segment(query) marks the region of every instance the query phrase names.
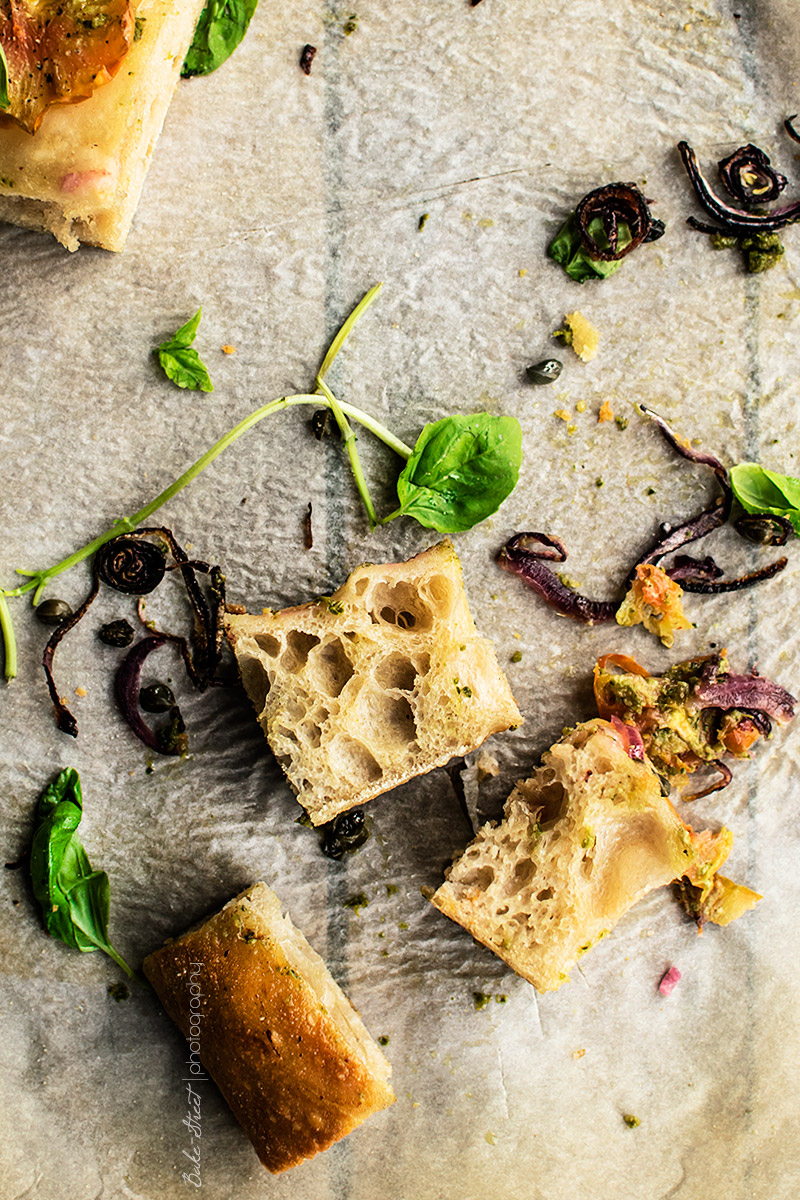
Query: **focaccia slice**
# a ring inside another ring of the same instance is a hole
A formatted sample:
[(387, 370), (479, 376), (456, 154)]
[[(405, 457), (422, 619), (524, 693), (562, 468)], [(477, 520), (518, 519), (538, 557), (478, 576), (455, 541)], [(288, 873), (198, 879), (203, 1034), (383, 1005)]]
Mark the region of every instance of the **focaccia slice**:
[(391, 1067), (320, 957), (282, 911), (277, 895), (261, 882), (228, 902), (217, 915), (150, 955), (142, 966), (166, 1010), (189, 1041), (189, 1071), (197, 1060), (209, 1072), (252, 1142), (261, 1161), (272, 1172), (281, 1172), (325, 1149), (396, 1099), (389, 1083)]
[(80, 103), (55, 105), (47, 109), (35, 135), (13, 124), (0, 129), (0, 220), (36, 230), (49, 231), (71, 251), (83, 242), (116, 251), (123, 249), (155, 144), (158, 138), (205, 0), (139, 0), (135, 7), (137, 36), (113, 79)]
[(733, 839), (729, 830), (695, 832), (683, 824), (669, 800), (662, 793), (659, 777), (645, 758), (638, 733), (618, 720), (614, 724), (599, 719), (577, 726), (543, 755), (542, 765), (510, 794), (501, 824), (487, 824), (446, 873), (446, 880), (432, 896), (432, 903), (499, 956), (541, 992), (558, 989), (577, 960), (612, 929), (626, 911), (652, 889), (683, 879), (707, 919), (725, 923), (749, 909), (760, 896), (715, 874), (729, 853)]
[(271, 747), (315, 825), (476, 748), (491, 734), (521, 724), (521, 717), (491, 644), (477, 633), (469, 611), (458, 555), (447, 540), (404, 563), (359, 566), (333, 596), (278, 612), (227, 616), (226, 627), (244, 685)]

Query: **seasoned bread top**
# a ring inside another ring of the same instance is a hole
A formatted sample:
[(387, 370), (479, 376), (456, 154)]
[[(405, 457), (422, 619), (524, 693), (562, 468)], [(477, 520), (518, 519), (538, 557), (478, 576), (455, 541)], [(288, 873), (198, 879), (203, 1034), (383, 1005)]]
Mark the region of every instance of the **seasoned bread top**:
[(431, 901), (543, 992), (560, 988), (577, 959), (613, 927), (622, 915), (648, 891), (685, 876), (694, 881), (710, 880), (733, 843), (729, 831), (695, 833), (685, 826), (662, 791), (657, 774), (628, 736), (636, 733), (617, 721), (618, 728), (601, 719), (575, 727), (543, 756), (542, 765), (509, 795), (502, 824), (484, 826), (474, 841), (446, 873), (446, 879)]
[(262, 1162), (272, 1172), (281, 1172), (322, 1150), (396, 1099), (388, 1081), (392, 1069), (321, 959), (287, 917), (282, 915), (279, 899), (265, 884), (260, 883), (231, 900), (218, 914), (146, 958), (144, 969), (166, 1010), (185, 1036), (190, 1037), (193, 1012), (200, 1058), (250, 1138)]
[(335, 594), (301, 606), (257, 615), (228, 615), (225, 625), (245, 687), (272, 748), (315, 825), (477, 747), (489, 735), (520, 723), (522, 719), (490, 643), (476, 633), (464, 591), (460, 562), (450, 541), (445, 541), (404, 563), (359, 566)]

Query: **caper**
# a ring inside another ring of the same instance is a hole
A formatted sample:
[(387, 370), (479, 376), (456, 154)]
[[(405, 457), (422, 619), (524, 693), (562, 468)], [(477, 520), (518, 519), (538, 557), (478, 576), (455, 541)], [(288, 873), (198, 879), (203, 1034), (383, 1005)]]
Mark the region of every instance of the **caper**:
[(104, 624), (98, 631), (98, 638), (107, 645), (118, 647), (127, 647), (134, 641), (134, 629), (127, 620), (122, 619)]
[(36, 607), (35, 612), (39, 621), (48, 626), (59, 626), (73, 614), (73, 609), (66, 601), (54, 598), (43, 601)]
[(325, 824), (321, 829), (323, 836), (321, 843), (322, 852), (328, 857), (340, 860), (344, 855), (359, 848), (368, 840), (370, 833), (365, 821), (363, 812), (358, 810), (344, 814)]
[(528, 380), (533, 383), (541, 385), (555, 382), (561, 374), (564, 365), (558, 360), (554, 359), (547, 359), (528, 367), (526, 373)]
[(175, 698), (171, 688), (161, 682), (142, 688), (139, 693), (139, 704), (146, 711), (152, 713), (167, 712), (175, 706)]

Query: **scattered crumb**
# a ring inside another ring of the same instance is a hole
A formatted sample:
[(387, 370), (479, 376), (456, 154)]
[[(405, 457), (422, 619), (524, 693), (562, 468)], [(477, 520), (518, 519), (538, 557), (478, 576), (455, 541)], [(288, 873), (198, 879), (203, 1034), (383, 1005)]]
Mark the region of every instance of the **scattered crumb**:
[(477, 760), (476, 767), (477, 777), (479, 782), (490, 776), (494, 777), (499, 774), (499, 763), (495, 756), (486, 751), (482, 751)]
[(527, 276), (528, 272), (527, 268), (520, 268), (518, 272), (519, 277), (523, 277)]
[(485, 1135), (485, 1140), (488, 1144), (492, 1146), (496, 1145), (496, 1137), (492, 1131), (487, 1131)]
[(522, 659), (523, 656), (520, 650), (514, 651), (510, 657), (510, 661), (513, 663), (519, 663)]
[(74, 694), (79, 697), (85, 697), (87, 694), (87, 690), (83, 686), (79, 686), (74, 689)]
[(384, 1035), (380, 1035), (377, 1040), (379, 1045), (383, 1047), (387, 1046), (390, 1040), (388, 1036)]
[(418, 231), (422, 231), (427, 223), (430, 215), (427, 211), (420, 216), (418, 223)]
[(581, 413), (585, 412), (587, 406), (585, 401), (581, 400), (576, 403), (576, 412)]
[(568, 423), (571, 419), (571, 414), (567, 410), (563, 409), (555, 410), (553, 415), (559, 419), (560, 419)]
[(306, 75), (310, 75), (312, 64), (317, 52), (317, 48), (310, 44), (305, 44), (302, 50), (299, 62), (300, 68)]
[(556, 331), (553, 336), (561, 338), (566, 345), (571, 345), (574, 351), (583, 362), (588, 362), (594, 357), (597, 351), (600, 336), (599, 332), (578, 310), (565, 315), (566, 330)]
[(677, 967), (671, 966), (664, 974), (660, 981), (658, 990), (665, 997), (671, 995), (674, 989), (681, 978), (681, 973)]
[(221, 348), (222, 352), (227, 355), (235, 354), (236, 349), (233, 345), (229, 344), (224, 344)]
[(601, 406), (598, 413), (598, 423), (602, 423), (610, 421), (614, 419), (614, 414), (609, 400), (605, 400)]
[(631, 1114), (623, 1114), (623, 1122), (630, 1128), (638, 1127), (641, 1123), (640, 1119)]
[(623, 431), (627, 428), (628, 424), (628, 419), (622, 416), (618, 415), (614, 418), (616, 424), (621, 431)]
[(493, 219), (489, 218), (482, 218), (477, 222), (480, 228), (486, 229), (494, 227), (495, 223)]
[(573, 1060), (578, 1060), (584, 1057), (586, 1052), (585, 1048), (581, 1048), (576, 1050), (572, 1052), (572, 1056)]

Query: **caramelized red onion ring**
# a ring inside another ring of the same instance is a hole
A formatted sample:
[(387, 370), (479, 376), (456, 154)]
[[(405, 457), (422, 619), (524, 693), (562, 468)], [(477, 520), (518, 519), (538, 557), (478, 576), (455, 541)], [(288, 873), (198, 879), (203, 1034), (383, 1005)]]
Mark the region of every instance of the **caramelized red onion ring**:
[[(170, 745), (166, 744), (161, 731), (151, 729), (142, 718), (139, 705), (139, 697), (141, 674), (146, 660), (151, 653), (168, 643), (183, 640), (161, 633), (156, 633), (137, 643), (122, 660), (115, 675), (115, 696), (121, 712), (131, 729), (142, 742), (158, 753), (166, 755), (178, 755), (181, 751), (181, 744), (176, 740)], [(176, 705), (170, 712), (173, 722), (177, 719), (181, 723), (179, 710)]]
[(700, 170), (696, 154), (685, 140), (677, 144), (682, 160), (699, 202), (707, 214), (719, 222), (723, 229), (709, 226), (690, 216), (687, 223), (702, 231), (714, 233), (725, 232), (735, 237), (754, 232), (766, 232), (775, 231), (800, 220), (800, 201), (778, 208), (767, 214), (755, 213), (729, 205), (714, 192)]
[(717, 779), (700, 791), (681, 797), (684, 801), (688, 802), (703, 798), (717, 791), (724, 789), (732, 781), (732, 773), (728, 766), (720, 759), (715, 759), (709, 765), (715, 767), (719, 773)]
[[(567, 557), (566, 547), (560, 539), (539, 532), (523, 532), (515, 535), (500, 549), (496, 560), (500, 567), (518, 576), (560, 614), (589, 625), (612, 621), (620, 601), (599, 601), (590, 599), (566, 586), (551, 569), (545, 565), (546, 561), (565, 562)], [(542, 549), (537, 550), (530, 548), (538, 544)]]
[[(663, 222), (652, 219), (645, 197), (635, 184), (616, 182), (593, 190), (582, 198), (575, 210), (575, 225), (584, 248), (593, 259), (607, 262), (619, 260), (637, 248), (642, 242), (655, 240), (664, 234)], [(589, 230), (590, 223), (598, 217), (601, 221), (609, 247), (601, 247)], [(623, 247), (619, 247), (619, 227), (623, 222), (630, 232), (631, 241)]]
[(718, 163), (718, 169), (721, 181), (727, 190), (734, 198), (747, 205), (770, 203), (774, 202), (788, 183), (787, 178), (772, 167), (769, 157), (759, 148), (749, 143), (740, 147), (729, 156)]

